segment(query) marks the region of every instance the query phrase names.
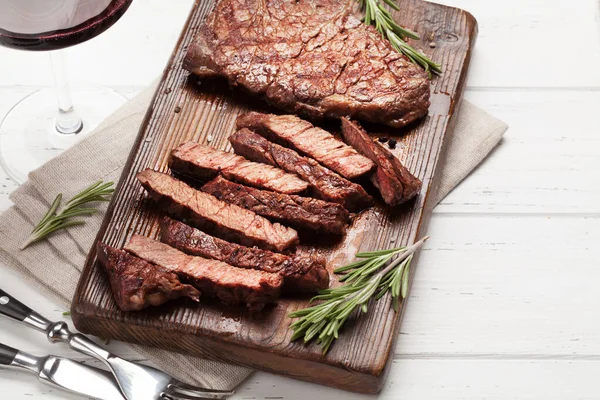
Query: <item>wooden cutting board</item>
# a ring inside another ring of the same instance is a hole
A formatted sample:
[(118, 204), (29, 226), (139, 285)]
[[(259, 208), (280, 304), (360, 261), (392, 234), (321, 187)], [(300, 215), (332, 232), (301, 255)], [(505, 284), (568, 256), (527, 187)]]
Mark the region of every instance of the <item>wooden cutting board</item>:
[[(75, 325), (80, 331), (101, 337), (154, 346), (170, 350), (244, 365), (299, 379), (359, 392), (375, 393), (380, 390), (390, 364), (406, 302), (402, 302), (400, 313), (393, 312), (388, 296), (370, 305), (368, 314), (349, 319), (340, 337), (325, 357), (315, 344), (291, 343), (288, 313), (306, 306), (307, 298), (283, 298), (273, 307), (252, 316), (244, 310), (227, 308), (219, 304), (204, 301), (199, 305), (184, 301), (178, 301), (139, 312), (123, 313), (116, 308), (105, 274), (97, 264), (95, 250), (91, 250), (72, 304), (72, 315)], [(456, 121), (455, 114), (463, 91), (472, 50), (477, 32), (477, 23), (470, 14), (462, 10), (416, 0), (399, 0), (401, 12), (394, 15), (401, 24), (418, 32), (423, 40), (412, 43), (443, 64), (444, 73), (432, 81), (432, 103), (429, 116), (410, 127), (402, 130), (368, 126), (375, 136), (389, 135), (400, 139), (394, 152), (423, 182), (422, 192), (415, 201), (392, 210), (381, 204), (357, 216), (346, 237), (342, 241), (319, 240), (318, 252), (329, 259), (333, 267), (348, 263), (357, 251), (384, 249), (411, 243), (425, 234), (439, 181), (438, 166), (443, 163), (445, 145)], [(156, 238), (158, 218), (162, 215), (147, 198), (134, 176), (137, 172), (148, 167), (167, 172), (168, 152), (183, 141), (191, 140), (229, 150), (227, 137), (233, 133), (237, 115), (250, 110), (269, 110), (261, 101), (239, 92), (231, 92), (225, 82), (207, 81), (200, 84), (180, 67), (186, 50), (213, 5), (213, 1), (197, 0), (193, 8), (148, 111), (97, 238), (111, 246), (122, 247), (134, 232)], [(411, 271), (411, 281), (417, 261), (415, 257)], [(330, 123), (327, 128), (337, 129), (337, 123)]]

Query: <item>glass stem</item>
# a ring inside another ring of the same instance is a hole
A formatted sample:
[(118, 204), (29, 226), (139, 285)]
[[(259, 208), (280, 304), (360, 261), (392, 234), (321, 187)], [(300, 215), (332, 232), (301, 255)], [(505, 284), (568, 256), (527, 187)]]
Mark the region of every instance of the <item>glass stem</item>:
[(65, 56), (63, 50), (49, 52), (50, 56), (55, 89), (56, 91), (58, 107), (58, 114), (55, 120), (55, 129), (60, 134), (70, 135), (80, 133), (83, 127), (83, 123), (75, 111), (73, 105), (66, 72)]

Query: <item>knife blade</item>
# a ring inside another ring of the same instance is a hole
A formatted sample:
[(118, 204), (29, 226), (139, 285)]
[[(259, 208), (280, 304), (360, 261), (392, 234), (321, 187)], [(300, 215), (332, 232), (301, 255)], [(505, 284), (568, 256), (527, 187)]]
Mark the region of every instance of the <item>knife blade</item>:
[(119, 388), (111, 373), (65, 358), (56, 356), (37, 357), (0, 343), (0, 364), (15, 369), (23, 369), (35, 373), (43, 383), (99, 400), (126, 400)]

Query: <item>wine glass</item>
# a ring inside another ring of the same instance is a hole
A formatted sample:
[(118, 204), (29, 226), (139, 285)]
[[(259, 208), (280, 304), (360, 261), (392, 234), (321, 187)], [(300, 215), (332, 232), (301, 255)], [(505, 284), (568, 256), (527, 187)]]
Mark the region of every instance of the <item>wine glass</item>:
[(13, 106), (0, 122), (0, 163), (8, 175), (18, 183), (25, 182), (28, 173), (79, 141), (108, 115), (126, 101), (124, 97), (112, 89), (99, 87), (70, 89), (67, 81), (64, 54), (61, 49), (89, 40), (111, 27), (127, 10), (133, 0), (0, 0), (0, 45), (15, 49), (34, 51), (49, 51), (54, 82), (53, 89), (42, 89), (28, 95)]

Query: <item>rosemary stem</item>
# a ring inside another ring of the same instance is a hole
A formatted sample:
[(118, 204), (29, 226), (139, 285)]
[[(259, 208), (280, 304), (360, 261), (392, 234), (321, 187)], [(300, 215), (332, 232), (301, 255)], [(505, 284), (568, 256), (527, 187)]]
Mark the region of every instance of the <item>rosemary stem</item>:
[(21, 246), (21, 247), (18, 249), (23, 250), (35, 241), (35, 235), (33, 234), (31, 234)]
[(398, 257), (386, 267), (376, 274), (374, 277), (386, 275), (389, 272), (398, 266), (402, 262), (408, 258), (408, 257), (413, 255), (417, 250), (421, 248), (425, 241), (429, 240), (429, 236), (426, 236), (421, 239), (413, 244), (407, 247), (399, 257)]

